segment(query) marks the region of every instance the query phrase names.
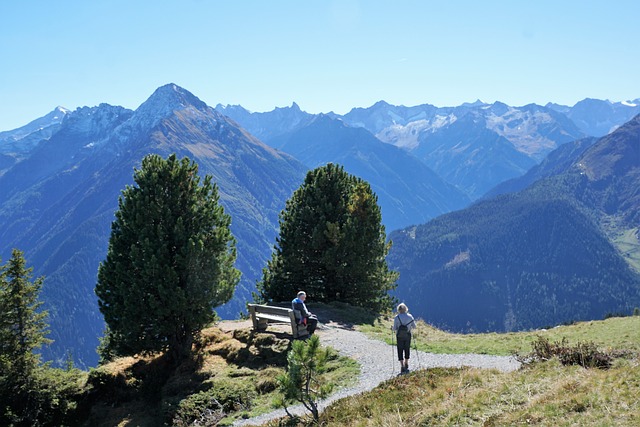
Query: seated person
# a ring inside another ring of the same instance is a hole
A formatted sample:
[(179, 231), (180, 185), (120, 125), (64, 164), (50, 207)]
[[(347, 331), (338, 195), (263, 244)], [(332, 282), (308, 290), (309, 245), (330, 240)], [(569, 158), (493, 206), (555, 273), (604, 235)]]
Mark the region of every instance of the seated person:
[(292, 309), (300, 311), (301, 317), (300, 322), (307, 324), (307, 329), (310, 335), (313, 334), (317, 326), (318, 320), (316, 316), (307, 310), (306, 306), (304, 302), (306, 298), (306, 293), (303, 291), (299, 291), (296, 298), (292, 300)]

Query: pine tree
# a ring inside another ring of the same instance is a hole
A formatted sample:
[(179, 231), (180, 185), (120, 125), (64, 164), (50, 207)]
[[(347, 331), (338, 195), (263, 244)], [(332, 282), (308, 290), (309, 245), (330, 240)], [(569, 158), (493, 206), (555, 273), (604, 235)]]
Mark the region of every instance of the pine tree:
[(279, 388), (282, 395), (282, 400), (276, 402), (284, 408), (288, 415), (292, 417), (287, 408), (287, 401), (294, 400), (300, 402), (312, 415), (316, 423), (319, 419), (318, 400), (326, 398), (333, 388), (322, 380), (322, 375), (326, 370), (326, 366), (329, 355), (329, 349), (320, 349), (320, 342), (317, 335), (313, 335), (308, 341), (296, 341), (292, 342), (292, 348), (287, 357), (288, 363), (287, 372), (278, 377)]
[(290, 299), (302, 288), (317, 301), (341, 301), (378, 310), (388, 308), (392, 301), (387, 292), (394, 289), (398, 274), (389, 270), (385, 258), (391, 245), (386, 242), (385, 230), (381, 222), (381, 212), (375, 195), (367, 182), (345, 172), (341, 166), (329, 164), (309, 172), (303, 184), (288, 201), (280, 217), (280, 233), (271, 258), (263, 272), (263, 279), (258, 285), (258, 299), (282, 301)]
[(39, 297), (43, 282), (43, 278), (38, 278), (31, 282), (33, 268), (27, 268), (25, 259), (21, 251), (14, 249), (10, 261), (0, 270), (0, 362), (5, 372), (9, 372), (14, 378), (24, 379), (30, 376), (39, 363), (39, 356), (33, 351), (50, 342), (46, 337), (48, 333), (46, 319), (48, 312), (38, 310), (42, 304)]
[(174, 154), (165, 160), (156, 154), (143, 158), (141, 169), (134, 172), (135, 186), (128, 186), (123, 192), (112, 228), (106, 260), (100, 265), (96, 290), (99, 300), (99, 306), (107, 324), (106, 354), (125, 355), (168, 350), (175, 361), (180, 360), (189, 354), (195, 335), (216, 316), (213, 308), (230, 300), (238, 282), (240, 273), (233, 267), (236, 257), (235, 241), (230, 231), (230, 218), (220, 205), (217, 187), (207, 174), (201, 186), (197, 165), (186, 158), (178, 160)]
[(22, 252), (14, 248), (11, 257), (7, 264), (0, 267), (0, 424), (6, 423), (20, 425), (31, 425), (37, 414), (39, 405), (36, 398), (38, 386), (37, 371), (39, 367), (39, 355), (33, 351), (52, 341), (46, 338), (48, 326), (46, 322), (47, 312), (40, 310), (39, 294), (43, 283), (43, 278), (38, 278), (31, 282), (33, 268), (28, 268)]

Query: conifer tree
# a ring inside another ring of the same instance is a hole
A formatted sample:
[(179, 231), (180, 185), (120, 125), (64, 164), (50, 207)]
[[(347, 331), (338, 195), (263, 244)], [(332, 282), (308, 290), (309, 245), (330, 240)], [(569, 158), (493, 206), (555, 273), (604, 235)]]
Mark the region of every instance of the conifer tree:
[(239, 280), (239, 273), (233, 265), (236, 258), (235, 241), (230, 231), (230, 218), (220, 205), (217, 187), (208, 174), (200, 185), (197, 165), (186, 158), (179, 160), (173, 154), (166, 160), (157, 155), (149, 155), (143, 159), (141, 169), (134, 172), (135, 186), (127, 186), (119, 200), (119, 208), (113, 223), (106, 260), (100, 265), (96, 290), (99, 300), (99, 306), (107, 324), (106, 352), (113, 355), (125, 355), (168, 350), (175, 361), (188, 355), (195, 335), (216, 316), (213, 308), (229, 301)]
[(38, 278), (31, 282), (33, 268), (27, 268), (23, 253), (14, 248), (11, 258), (0, 270), (0, 364), (4, 372), (8, 372), (14, 379), (24, 380), (30, 377), (39, 362), (39, 356), (33, 351), (50, 342), (46, 337), (48, 333), (46, 319), (48, 312), (38, 310), (42, 304), (39, 297), (43, 282), (43, 278)]
[(312, 415), (317, 424), (319, 417), (318, 404), (320, 400), (326, 398), (332, 390), (331, 386), (323, 381), (322, 374), (326, 371), (326, 367), (329, 356), (329, 348), (321, 349), (318, 335), (313, 335), (307, 342), (301, 341), (293, 341), (291, 350), (287, 356), (288, 365), (286, 373), (277, 378), (282, 399), (276, 402), (285, 409), (288, 415), (292, 417), (287, 408), (287, 401), (292, 400), (300, 402)]
[(307, 175), (303, 184), (290, 198), (280, 216), (280, 232), (272, 256), (263, 272), (263, 279), (258, 285), (258, 299), (281, 301), (291, 299), (301, 288), (318, 301), (341, 301), (378, 310), (388, 308), (393, 300), (387, 293), (396, 287), (397, 273), (389, 270), (385, 258), (390, 247), (386, 240), (385, 230), (381, 222), (381, 212), (375, 195), (367, 182), (345, 172), (342, 166), (329, 164), (310, 171)]
[(0, 268), (0, 425), (34, 425), (40, 409), (38, 379), (39, 357), (34, 351), (51, 341), (46, 338), (48, 326), (46, 322), (47, 312), (39, 310), (42, 303), (39, 298), (44, 278), (38, 278), (32, 281), (32, 268), (27, 268), (23, 253), (15, 248), (8, 263)]

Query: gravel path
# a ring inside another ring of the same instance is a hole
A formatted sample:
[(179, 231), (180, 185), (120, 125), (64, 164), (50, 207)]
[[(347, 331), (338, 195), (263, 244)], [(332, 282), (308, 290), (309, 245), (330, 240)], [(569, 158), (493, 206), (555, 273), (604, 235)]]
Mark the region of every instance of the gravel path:
[[(338, 399), (371, 390), (382, 382), (399, 374), (399, 363), (396, 355), (395, 348), (381, 341), (368, 338), (363, 333), (334, 324), (320, 326), (316, 332), (319, 336), (323, 345), (335, 348), (341, 355), (350, 357), (358, 361), (361, 367), (361, 372), (358, 383), (351, 387), (339, 390), (328, 398), (320, 402), (319, 406), (321, 410)], [(460, 367), (465, 366), (490, 369), (495, 369), (506, 372), (518, 369), (520, 365), (513, 357), (505, 356), (494, 356), (474, 354), (463, 354), (459, 355), (426, 353), (421, 351), (417, 352), (412, 349), (410, 366), (411, 370), (438, 367)], [(286, 412), (281, 409), (249, 419), (236, 421), (233, 426), (260, 425), (271, 420), (286, 416)], [(307, 412), (301, 404), (288, 409), (291, 414), (303, 415)]]

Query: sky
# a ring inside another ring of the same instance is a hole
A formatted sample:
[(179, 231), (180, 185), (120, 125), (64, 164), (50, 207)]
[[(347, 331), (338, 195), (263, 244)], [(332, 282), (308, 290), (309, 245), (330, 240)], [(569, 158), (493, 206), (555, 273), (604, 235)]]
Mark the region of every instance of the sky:
[(540, 0), (467, 0), (388, 0), (267, 0), (61, 0), (0, 0), (0, 131), (16, 129), (60, 106), (70, 109), (104, 103), (135, 109), (159, 87), (172, 82), (188, 90), (210, 106), (236, 104), (260, 113), (296, 103), (308, 113), (333, 112), (344, 114), (354, 107), (368, 107), (381, 100), (397, 105), (411, 106), (428, 103), (442, 108), (480, 100), (491, 103), (498, 101), (514, 106), (552, 102), (571, 106), (585, 98), (609, 99), (614, 102), (640, 98), (640, 1)]

